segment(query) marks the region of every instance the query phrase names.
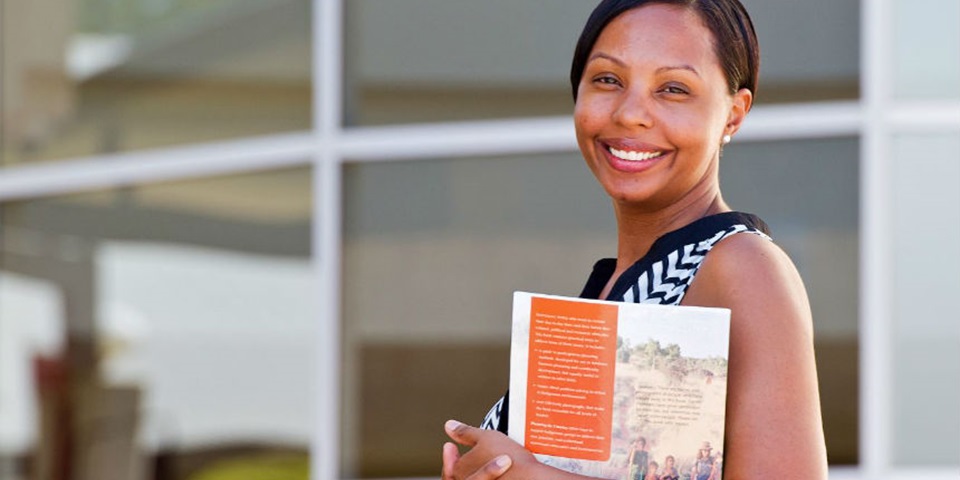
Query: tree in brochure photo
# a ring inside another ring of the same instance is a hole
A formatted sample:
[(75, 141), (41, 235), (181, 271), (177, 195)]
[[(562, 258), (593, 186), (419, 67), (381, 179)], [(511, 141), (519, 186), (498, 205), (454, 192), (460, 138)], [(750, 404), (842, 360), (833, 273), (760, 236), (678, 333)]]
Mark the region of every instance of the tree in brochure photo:
[(730, 313), (728, 309), (622, 303), (515, 292), (511, 352), (511, 391), (509, 436), (526, 447), (544, 463), (568, 471), (601, 478), (638, 480), (659, 479), (719, 480), (722, 476), (723, 446)]

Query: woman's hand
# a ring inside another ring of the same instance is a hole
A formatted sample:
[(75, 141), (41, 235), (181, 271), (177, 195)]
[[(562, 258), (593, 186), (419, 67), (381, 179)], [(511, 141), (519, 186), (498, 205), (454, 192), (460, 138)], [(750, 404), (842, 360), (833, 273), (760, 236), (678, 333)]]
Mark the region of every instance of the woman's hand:
[(461, 456), (457, 445), (449, 442), (443, 445), (443, 461), (442, 480), (491, 480), (503, 477), (506, 480), (511, 477), (528, 478), (520, 475), (521, 471), (530, 469), (539, 464), (533, 456), (521, 446), (498, 431), (481, 429), (450, 420), (445, 425), (446, 434), (458, 444), (470, 447), (469, 451)]
[(561, 470), (540, 463), (529, 451), (500, 432), (492, 430), (483, 430), (450, 419), (445, 425), (446, 433), (458, 444), (470, 447), (469, 451), (461, 456), (456, 444), (448, 442), (443, 445), (443, 461), (442, 480), (578, 480), (597, 480)]
[[(470, 474), (466, 477), (466, 480), (492, 480), (497, 479), (507, 471), (513, 463), (508, 455), (500, 455), (484, 465), (478, 470)], [(455, 473), (457, 464), (460, 458), (459, 449), (454, 443), (448, 442), (443, 445), (443, 461), (442, 480), (452, 480), (462, 478)]]

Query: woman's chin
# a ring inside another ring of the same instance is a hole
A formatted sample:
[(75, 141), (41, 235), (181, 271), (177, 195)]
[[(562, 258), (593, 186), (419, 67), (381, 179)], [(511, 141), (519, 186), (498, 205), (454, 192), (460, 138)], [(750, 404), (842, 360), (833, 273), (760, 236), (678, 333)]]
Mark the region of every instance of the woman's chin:
[(654, 211), (658, 209), (658, 202), (652, 196), (642, 194), (635, 192), (618, 192), (612, 194), (608, 192), (613, 202), (621, 208), (629, 208), (630, 210), (645, 211)]
[(603, 184), (604, 189), (610, 198), (617, 204), (636, 205), (638, 206), (655, 201), (655, 192), (647, 185), (627, 185)]

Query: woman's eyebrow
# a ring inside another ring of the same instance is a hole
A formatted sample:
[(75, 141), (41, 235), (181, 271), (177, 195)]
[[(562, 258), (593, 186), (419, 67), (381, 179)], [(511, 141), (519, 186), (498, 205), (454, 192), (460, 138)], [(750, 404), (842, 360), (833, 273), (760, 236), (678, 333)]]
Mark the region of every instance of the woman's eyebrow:
[[(609, 54), (602, 52), (598, 52), (593, 54), (588, 58), (587, 63), (589, 63), (594, 60), (601, 59), (605, 59), (621, 67), (626, 68), (627, 64), (622, 60)], [(694, 67), (688, 64), (680, 64), (682, 65), (670, 66), (664, 66), (657, 69), (656, 72), (658, 74), (673, 70), (686, 70), (695, 74), (696, 76), (701, 77), (699, 71)]]
[(605, 59), (610, 61), (622, 67), (626, 67), (625, 62), (615, 57), (602, 52), (598, 52), (591, 55), (588, 59), (587, 63), (597, 59)]
[(656, 73), (662, 73), (673, 70), (686, 70), (691, 72), (695, 74), (696, 76), (701, 77), (697, 69), (690, 65), (684, 64), (683, 65), (671, 66), (667, 66), (661, 67), (656, 70)]

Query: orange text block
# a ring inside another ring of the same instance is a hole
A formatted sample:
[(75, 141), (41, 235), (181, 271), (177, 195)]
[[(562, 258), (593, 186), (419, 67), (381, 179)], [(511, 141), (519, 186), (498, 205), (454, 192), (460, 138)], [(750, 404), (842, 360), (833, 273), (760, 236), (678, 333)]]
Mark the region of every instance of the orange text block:
[(595, 461), (607, 461), (610, 455), (617, 334), (618, 306), (539, 297), (534, 296), (531, 301), (527, 404), (526, 408), (525, 445), (532, 453)]

